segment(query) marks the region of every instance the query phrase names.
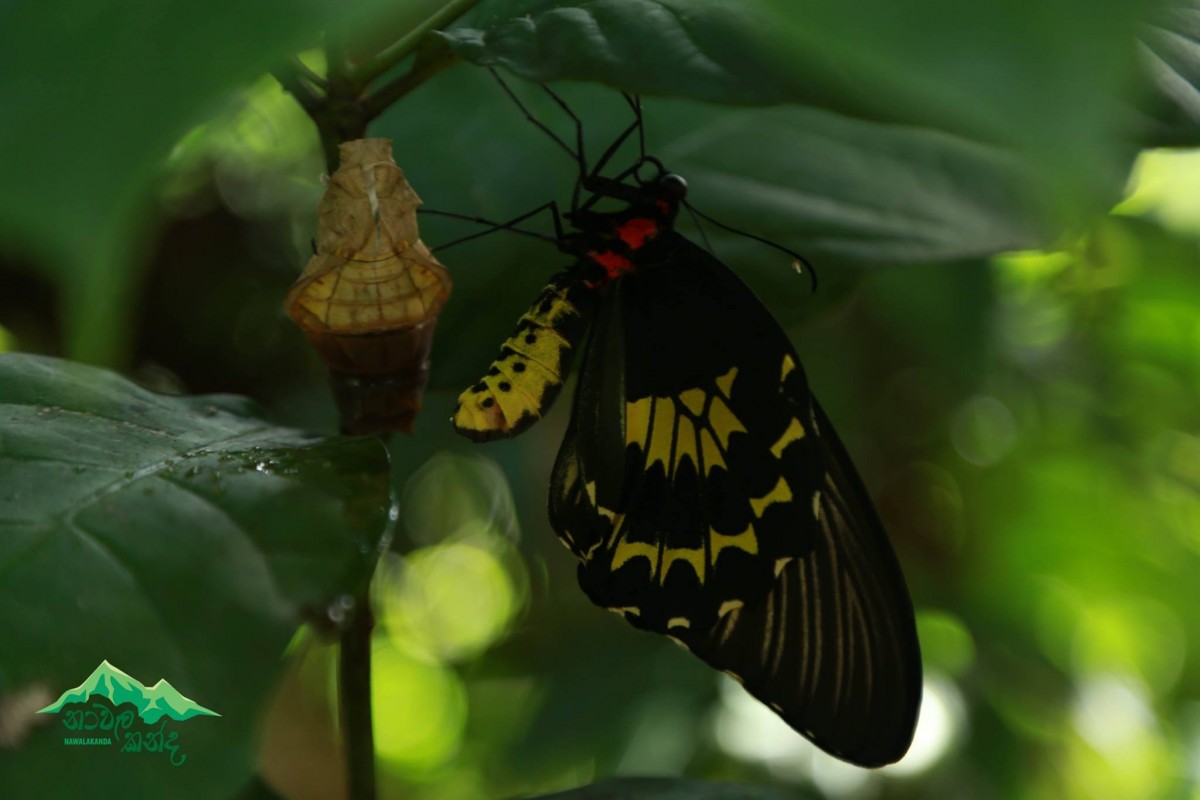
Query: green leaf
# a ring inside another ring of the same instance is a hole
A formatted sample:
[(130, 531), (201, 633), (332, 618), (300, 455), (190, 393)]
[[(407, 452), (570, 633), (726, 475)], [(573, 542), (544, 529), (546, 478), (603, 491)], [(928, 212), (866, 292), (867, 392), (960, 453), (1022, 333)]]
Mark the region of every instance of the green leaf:
[[(1040, 191), (1061, 224), (1095, 208), (1095, 193), (1118, 191), (1130, 158), (1122, 138), (1129, 111), (1119, 100), (1132, 79), (1136, 63), (1132, 44), (1149, 3), (1139, 0), (1097, 5), (1089, 0), (1045, 0), (1033, 14), (1028, 6), (1003, 0), (915, 0), (902, 4), (881, 0), (846, 3), (835, 0), (748, 0), (734, 4), (716, 0), (577, 0), (573, 2), (509, 4), (514, 16), (465, 25), (443, 34), (464, 58), (480, 64), (501, 65), (531, 80), (588, 80), (647, 95), (673, 95), (733, 104), (797, 103), (864, 119), (941, 130), (1010, 148), (1036, 168)], [(1067, 45), (1086, 40), (1087, 48)]]
[(533, 800), (786, 800), (795, 796), (791, 793), (767, 787), (725, 783), (710, 783), (670, 778), (627, 778), (608, 780), (572, 790), (542, 796)]
[(493, 20), (485, 27), (466, 25), (440, 33), (467, 60), (484, 66), (505, 66), (526, 79), (542, 82), (567, 79), (601, 82), (646, 94), (683, 96), (715, 102), (761, 104), (785, 102), (794, 98), (786, 82), (754, 46), (767, 24), (767, 10), (759, 3), (680, 2), (669, 0), (588, 0), (562, 3), (509, 3), (512, 17), (500, 17), (485, 4), (480, 12)]
[(321, 29), (351, 27), (384, 5), (382, 0), (348, 5), (328, 0), (189, 0), (167, 3), (148, 0), (82, 0), (67, 10), (40, 2), (0, 3), (0, 186), (0, 243), (21, 251), (56, 279), (65, 297), (68, 351), (77, 359), (101, 363), (120, 362), (139, 279), (139, 262), (146, 257), (145, 237), (152, 231), (157, 212), (151, 195), (159, 165), (189, 128), (212, 116), (234, 91), (283, 61), (288, 54), (318, 44)]
[(13, 797), (85, 797), (97, 786), (129, 785), (132, 779), (146, 797), (209, 798), (230, 796), (254, 774), (256, 727), (289, 641), (305, 618), (343, 607), (339, 599), (363, 588), (371, 573), (390, 518), (388, 460), (382, 444), (371, 438), (321, 437), (270, 425), (238, 397), (167, 397), (148, 392), (107, 371), (52, 359), (6, 354), (0, 357), (0, 637), (0, 696), (9, 699), (37, 690), (53, 697), (82, 683), (104, 659), (148, 686), (163, 678), (191, 700), (221, 715), (178, 722), (179, 742), (188, 762), (181, 768), (166, 766), (165, 757), (117, 752), (117, 747), (63, 747), (64, 723), (51, 715), (26, 721), (37, 726), (20, 749), (0, 752), (0, 782)]
[[(671, 130), (655, 154), (690, 181), (689, 200), (704, 212), (729, 224), (802, 250), (807, 257), (853, 264), (915, 264), (964, 259), (1032, 246), (1047, 241), (1050, 232), (1038, 215), (1034, 183), (1027, 167), (1009, 152), (938, 131), (870, 123), (804, 108), (749, 109), (732, 112), (706, 107), (665, 102), (647, 104), (647, 112), (661, 118)], [(761, 261), (786, 261), (760, 250)]]

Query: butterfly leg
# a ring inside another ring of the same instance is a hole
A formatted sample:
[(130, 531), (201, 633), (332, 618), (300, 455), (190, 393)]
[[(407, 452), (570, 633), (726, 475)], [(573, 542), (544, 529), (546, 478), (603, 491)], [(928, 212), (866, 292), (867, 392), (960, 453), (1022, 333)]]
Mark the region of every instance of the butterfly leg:
[[(579, 197), (583, 188), (593, 193), (597, 191), (594, 187), (616, 184), (623, 178), (636, 171), (636, 166), (623, 172), (618, 178), (609, 180), (601, 178), (600, 173), (633, 133), (637, 131), (639, 138), (640, 157), (637, 166), (650, 160), (645, 156), (644, 127), (639, 102), (629, 95), (621, 93), (634, 110), (636, 119), (620, 133), (596, 162), (589, 174), (583, 175), (576, 184), (572, 198), (572, 211), (587, 210), (593, 203), (595, 198), (580, 209)], [(629, 199), (624, 196), (618, 199)]]
[(586, 178), (587, 174), (587, 162), (582, 122), (562, 97), (546, 84), (542, 84), (542, 88), (573, 122), (575, 128), (577, 160), (579, 175), (572, 201), (572, 208), (576, 208), (579, 187)]
[[(487, 226), (486, 229), (440, 245), (431, 249), (435, 252), (439, 252), (450, 247), (502, 230), (506, 230), (557, 244), (563, 240), (564, 234), (560, 213), (556, 201), (551, 201), (501, 224), (481, 217), (431, 209), (418, 209), (418, 213), (423, 213), (471, 222)], [(550, 211), (555, 232), (553, 236), (539, 232), (526, 230), (518, 227), (517, 224), (546, 211)]]
[[(581, 125), (577, 130), (580, 147), (578, 152), (571, 148), (567, 143), (531, 112), (502, 77), (496, 69), (488, 68), (491, 73), (511, 100), (516, 104), (528, 121), (533, 124), (549, 137), (580, 166), (581, 173), (586, 171), (586, 165), (583, 159)], [(565, 110), (565, 103), (559, 98), (551, 93), (559, 103)], [(574, 120), (576, 115), (567, 110)]]

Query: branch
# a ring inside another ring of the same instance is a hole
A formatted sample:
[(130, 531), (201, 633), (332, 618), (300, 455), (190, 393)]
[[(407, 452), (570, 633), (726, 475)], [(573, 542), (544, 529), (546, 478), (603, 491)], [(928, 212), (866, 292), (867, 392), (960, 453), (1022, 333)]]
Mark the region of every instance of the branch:
[(376, 800), (376, 784), (371, 697), (371, 662), (373, 618), (368, 591), (364, 590), (355, 600), (340, 638), (338, 677), (340, 720), (347, 762), (348, 800)]
[(310, 117), (314, 117), (320, 111), (326, 99), (302, 81), (292, 65), (286, 68), (279, 68), (271, 71), (271, 75), (275, 78), (282, 88), (293, 96)]
[(440, 44), (435, 49), (419, 54), (411, 69), (405, 74), (386, 83), (363, 101), (367, 121), (375, 119), (393, 104), (433, 76), (456, 63), (459, 57), (448, 45)]
[(380, 77), (402, 61), (418, 47), (427, 34), (446, 27), (475, 6), (480, 0), (450, 0), (447, 4), (391, 45), (385, 48), (352, 72), (351, 77), (360, 86), (366, 86)]

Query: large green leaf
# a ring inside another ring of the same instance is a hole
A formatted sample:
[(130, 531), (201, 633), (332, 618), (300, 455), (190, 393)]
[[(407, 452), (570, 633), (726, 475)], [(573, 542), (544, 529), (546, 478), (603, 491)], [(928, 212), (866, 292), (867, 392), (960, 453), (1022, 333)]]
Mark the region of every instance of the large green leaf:
[(1093, 207), (1093, 193), (1118, 186), (1128, 163), (1120, 140), (1129, 111), (1118, 100), (1135, 74), (1134, 39), (1149, 2), (1134, 0), (1098, 5), (1088, 0), (1046, 0), (1033, 7), (1004, 0), (912, 0), (903, 4), (880, 0), (846, 3), (835, 0), (749, 0), (735, 4), (716, 0), (570, 0), (566, 2), (507, 3), (511, 17), (481, 13), (479, 19), (443, 34), (462, 56), (477, 63), (504, 66), (525, 77), (541, 81), (565, 79), (596, 81), (644, 94), (675, 95), (733, 104), (798, 103), (864, 119), (938, 129), (1013, 148), (1034, 166), (1051, 208), (1066, 221)]
[(707, 0), (588, 0), (580, 2), (535, 2), (484, 3), (474, 19), (441, 34), (465, 58), (479, 64), (505, 66), (525, 78), (541, 82), (565, 79), (603, 82), (647, 94), (685, 96), (708, 101), (744, 104), (772, 104), (796, 99), (787, 79), (759, 45), (772, 24), (772, 11), (761, 2), (731, 4)]
[(367, 582), (390, 517), (387, 453), (377, 439), (323, 438), (270, 425), (245, 400), (224, 396), (185, 398), (151, 394), (104, 370), (50, 359), (6, 354), (0, 357), (0, 648), (0, 695), (11, 700), (38, 691), (54, 696), (81, 683), (105, 659), (149, 686), (162, 677), (194, 701), (221, 714), (180, 723), (180, 741), (188, 762), (180, 768), (165, 766), (165, 759), (117, 752), (111, 747), (63, 747), (63, 726), (55, 717), (41, 717), (23, 747), (0, 752), (0, 784), (11, 797), (95, 797), (91, 787), (137, 784), (139, 797), (214, 798), (231, 796), (252, 775), (256, 724), (288, 643), (305, 616), (342, 608), (341, 599)]
[(1039, 218), (1035, 182), (1024, 163), (1002, 149), (936, 131), (870, 123), (833, 114), (795, 107), (722, 111), (714, 108), (665, 102), (648, 106), (670, 130), (657, 153), (671, 168), (686, 176), (692, 189), (689, 199), (704, 211), (724, 222), (800, 249), (811, 258), (854, 264), (915, 264), (957, 260), (1027, 247), (1046, 241), (1050, 233)]

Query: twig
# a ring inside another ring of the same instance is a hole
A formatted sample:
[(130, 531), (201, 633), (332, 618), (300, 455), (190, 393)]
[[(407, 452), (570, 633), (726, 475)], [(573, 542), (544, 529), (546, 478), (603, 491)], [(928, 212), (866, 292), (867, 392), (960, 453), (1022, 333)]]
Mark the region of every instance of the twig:
[(442, 29), (474, 7), (480, 0), (451, 0), (449, 2), (390, 46), (386, 47), (355, 70), (351, 71), (350, 76), (358, 86), (364, 87), (380, 77), (402, 61), (418, 47), (426, 35), (433, 31)]
[(292, 95), (306, 112), (311, 116), (320, 108), (325, 98), (301, 81), (291, 67), (272, 70), (271, 74), (279, 82), (283, 89)]
[(340, 637), (339, 666), (339, 695), (340, 721), (347, 762), (348, 800), (376, 800), (376, 784), (371, 696), (371, 647), (374, 622), (368, 591), (364, 590), (356, 598)]
[(441, 71), (458, 62), (458, 56), (447, 46), (441, 45), (424, 57), (419, 54), (411, 69), (403, 75), (386, 83), (364, 100), (364, 110), (368, 121), (373, 120), (401, 98)]

